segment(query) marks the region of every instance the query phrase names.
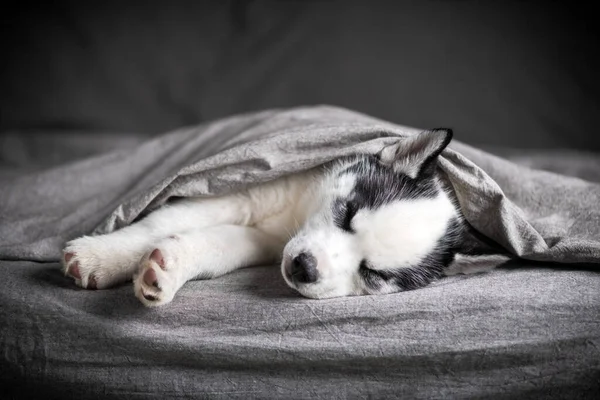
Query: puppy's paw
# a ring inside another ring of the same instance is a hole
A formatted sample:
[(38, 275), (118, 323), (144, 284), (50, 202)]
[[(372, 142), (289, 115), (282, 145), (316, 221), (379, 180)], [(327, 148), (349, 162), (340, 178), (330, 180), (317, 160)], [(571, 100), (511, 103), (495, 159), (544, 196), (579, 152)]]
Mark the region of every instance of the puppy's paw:
[(144, 256), (143, 256), (137, 272), (133, 277), (135, 295), (145, 306), (152, 307), (166, 304), (171, 302), (179, 288), (185, 283), (184, 274), (185, 252), (177, 242), (179, 239), (173, 236), (163, 241)]
[(63, 251), (62, 265), (65, 275), (73, 277), (77, 286), (89, 289), (104, 289), (126, 281), (131, 278), (132, 264), (135, 265), (135, 258), (139, 259), (139, 255), (129, 254), (119, 247), (126, 247), (126, 243), (122, 242), (117, 246), (109, 240), (103, 237), (93, 237), (85, 236), (68, 242)]

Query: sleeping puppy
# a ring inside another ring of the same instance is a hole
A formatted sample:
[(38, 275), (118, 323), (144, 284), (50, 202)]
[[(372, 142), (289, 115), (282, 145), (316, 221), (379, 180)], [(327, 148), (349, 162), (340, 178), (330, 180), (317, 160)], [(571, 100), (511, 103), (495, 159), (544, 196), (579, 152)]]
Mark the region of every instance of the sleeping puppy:
[(465, 238), (466, 226), (448, 188), (443, 183), (437, 170), (437, 158), (453, 138), (451, 130), (438, 129), (408, 137), (374, 155), (361, 155), (337, 161), (326, 166), (282, 178), (221, 197), (183, 199), (166, 205), (128, 227), (103, 236), (85, 236), (67, 243), (63, 255), (64, 272), (83, 288), (102, 289), (133, 279), (135, 294), (145, 306), (156, 306), (169, 303), (187, 280), (213, 278), (243, 267), (279, 262), (284, 282), (304, 296), (317, 299), (341, 296), (390, 293), (423, 287), (449, 271), (460, 272), (453, 266)]

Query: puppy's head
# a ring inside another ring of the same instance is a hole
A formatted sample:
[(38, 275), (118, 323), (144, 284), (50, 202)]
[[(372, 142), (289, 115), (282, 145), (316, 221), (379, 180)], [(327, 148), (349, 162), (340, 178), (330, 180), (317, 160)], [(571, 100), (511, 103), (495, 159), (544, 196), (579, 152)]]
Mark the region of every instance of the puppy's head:
[(452, 139), (451, 130), (433, 130), (399, 140), (397, 144), (387, 147), (377, 156), (360, 156), (353, 159), (341, 161), (327, 172), (312, 202), (313, 206), (305, 223), (283, 250), (282, 273), (287, 283), (303, 295), (312, 298), (323, 298), (352, 295), (388, 293), (422, 287), (441, 275), (442, 271), (454, 258), (453, 247), (461, 227), (460, 214), (436, 178), (437, 158)]

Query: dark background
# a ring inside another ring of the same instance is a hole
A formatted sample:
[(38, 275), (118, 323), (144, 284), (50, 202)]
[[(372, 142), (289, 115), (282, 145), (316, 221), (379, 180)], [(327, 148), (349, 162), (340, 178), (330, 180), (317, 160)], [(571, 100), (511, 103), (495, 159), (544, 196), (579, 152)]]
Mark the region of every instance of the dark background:
[(577, 5), (573, 2), (525, 2), (435, 1), (416, 2), (252, 1), (170, 1), (110, 2), (57, 1), (53, 2), (13, 2), (3, 6), (0, 93), (0, 129), (5, 133), (43, 131), (50, 136), (54, 131), (157, 134), (171, 129), (237, 113), (267, 108), (328, 103), (346, 107), (405, 125), (426, 128), (445, 126), (454, 128), (458, 139), (472, 144), (526, 148), (573, 148), (600, 151), (600, 136), (597, 131), (600, 104), (598, 28), (592, 6)]

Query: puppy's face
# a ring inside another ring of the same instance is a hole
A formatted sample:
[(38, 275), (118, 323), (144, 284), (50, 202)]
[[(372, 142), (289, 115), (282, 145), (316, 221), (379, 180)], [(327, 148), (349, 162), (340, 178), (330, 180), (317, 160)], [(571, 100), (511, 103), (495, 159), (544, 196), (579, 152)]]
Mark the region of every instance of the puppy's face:
[(451, 131), (430, 131), (399, 141), (398, 148), (386, 149), (379, 157), (363, 156), (340, 162), (327, 173), (316, 195), (310, 215), (298, 233), (286, 246), (283, 254), (282, 273), (287, 283), (306, 297), (323, 298), (352, 295), (388, 293), (417, 288), (426, 285), (441, 274), (442, 269), (453, 260), (451, 246), (459, 227), (459, 214), (435, 177), (436, 158), (450, 140)]

